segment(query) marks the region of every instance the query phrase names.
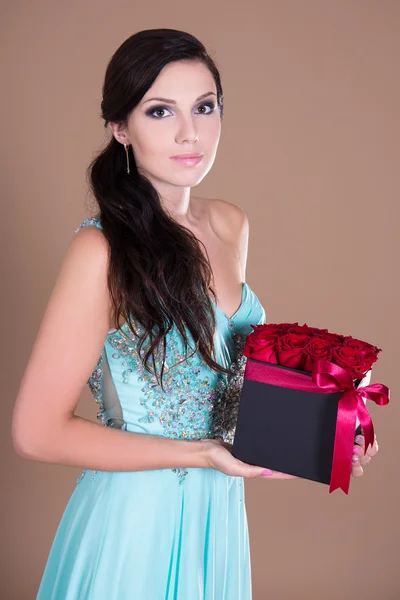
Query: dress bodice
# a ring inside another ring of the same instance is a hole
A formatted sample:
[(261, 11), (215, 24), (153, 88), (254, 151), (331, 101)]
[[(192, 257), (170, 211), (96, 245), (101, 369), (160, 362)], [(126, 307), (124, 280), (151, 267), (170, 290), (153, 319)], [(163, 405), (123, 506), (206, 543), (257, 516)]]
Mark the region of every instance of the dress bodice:
[[(175, 324), (167, 335), (163, 379), (164, 391), (154, 376), (143, 367), (137, 349), (137, 344), (126, 322), (120, 330), (111, 329), (108, 333), (102, 352), (88, 381), (89, 387), (95, 400), (99, 406), (97, 417), (104, 425), (141, 433), (166, 436), (177, 439), (217, 438), (232, 443), (246, 360), (242, 353), (246, 336), (252, 331), (252, 326), (266, 322), (265, 311), (258, 298), (247, 283), (243, 283), (241, 304), (235, 313), (229, 318), (214, 301), (216, 324), (214, 339), (216, 359), (220, 364), (232, 370), (234, 375), (219, 373), (210, 368), (197, 351), (186, 354), (182, 338)], [(75, 234), (81, 227), (93, 225), (101, 229), (100, 218), (92, 217), (87, 219), (76, 229)], [(161, 354), (155, 352), (156, 373), (161, 374)], [(142, 326), (134, 319), (134, 325), (140, 335), (144, 332)], [(189, 342), (194, 342), (187, 331)]]

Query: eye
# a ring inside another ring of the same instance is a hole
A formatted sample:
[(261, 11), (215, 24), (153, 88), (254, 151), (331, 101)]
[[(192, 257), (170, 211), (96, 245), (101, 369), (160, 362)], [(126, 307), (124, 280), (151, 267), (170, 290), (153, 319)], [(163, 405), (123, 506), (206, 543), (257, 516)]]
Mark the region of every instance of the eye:
[(210, 114), (214, 111), (215, 107), (215, 103), (213, 102), (207, 102), (200, 105), (198, 106), (201, 107), (206, 107), (210, 109), (211, 110), (207, 113), (200, 113), (203, 114)]
[(157, 116), (153, 116), (155, 112), (156, 113), (163, 112), (169, 109), (165, 106), (158, 106), (154, 108), (153, 108), (146, 112), (146, 115), (150, 116), (157, 119), (161, 118)]
[[(146, 110), (146, 115), (159, 120), (165, 118), (162, 116), (155, 116), (155, 113), (162, 113), (166, 111), (169, 111), (169, 108), (165, 106), (157, 106), (152, 108), (150, 108), (147, 112)], [(200, 112), (200, 114), (205, 115), (212, 114), (210, 113), (214, 112), (215, 107), (215, 103), (213, 102), (207, 102), (199, 105), (198, 108), (200, 108), (205, 107), (211, 109), (207, 112)]]

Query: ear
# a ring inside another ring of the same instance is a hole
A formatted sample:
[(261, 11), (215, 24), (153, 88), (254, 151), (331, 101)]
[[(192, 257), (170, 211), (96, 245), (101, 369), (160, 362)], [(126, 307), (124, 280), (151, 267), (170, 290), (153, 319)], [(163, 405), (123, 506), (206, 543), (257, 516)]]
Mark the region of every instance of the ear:
[(115, 138), (116, 140), (122, 144), (127, 144), (129, 145), (131, 143), (129, 138), (127, 132), (126, 126), (117, 123), (109, 122), (108, 127)]

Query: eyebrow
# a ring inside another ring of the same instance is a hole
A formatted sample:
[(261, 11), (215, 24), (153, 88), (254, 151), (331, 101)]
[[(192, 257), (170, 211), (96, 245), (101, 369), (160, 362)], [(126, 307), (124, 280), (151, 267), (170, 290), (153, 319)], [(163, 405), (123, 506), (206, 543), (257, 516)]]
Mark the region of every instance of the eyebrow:
[[(160, 97), (155, 97), (149, 99), (142, 103), (144, 104), (153, 100), (159, 101), (166, 102), (170, 104), (176, 104), (176, 100), (168, 99)], [(212, 95), (216, 96), (217, 95), (213, 92), (208, 92), (206, 93), (201, 95), (194, 101), (196, 102), (210, 95)]]

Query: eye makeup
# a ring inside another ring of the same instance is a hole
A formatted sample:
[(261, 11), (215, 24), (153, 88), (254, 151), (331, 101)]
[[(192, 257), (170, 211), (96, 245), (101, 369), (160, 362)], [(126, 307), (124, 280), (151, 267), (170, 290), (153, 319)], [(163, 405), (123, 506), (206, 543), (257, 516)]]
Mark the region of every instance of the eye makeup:
[[(152, 115), (157, 111), (166, 110), (170, 110), (169, 106), (163, 105), (158, 105), (149, 109), (145, 112), (146, 116), (159, 120), (165, 118), (163, 117), (158, 117)], [(211, 101), (209, 102), (204, 102), (199, 105), (199, 107), (204, 106), (210, 108), (209, 112), (203, 113), (199, 113), (201, 114), (208, 115), (213, 113), (215, 109), (215, 103)]]

